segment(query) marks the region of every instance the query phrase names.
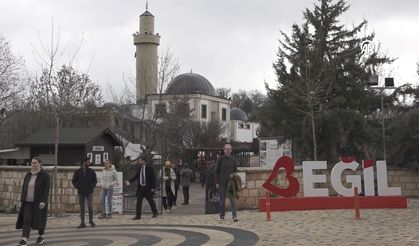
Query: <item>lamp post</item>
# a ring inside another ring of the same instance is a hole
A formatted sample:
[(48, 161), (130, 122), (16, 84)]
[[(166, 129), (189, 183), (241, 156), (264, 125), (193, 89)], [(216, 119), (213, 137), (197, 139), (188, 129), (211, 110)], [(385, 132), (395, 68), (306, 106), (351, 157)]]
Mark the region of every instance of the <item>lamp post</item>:
[(394, 78), (385, 78), (384, 85), (385, 86), (378, 87), (378, 76), (376, 75), (371, 75), (369, 78), (368, 85), (371, 86), (375, 86), (370, 88), (376, 89), (380, 91), (381, 111), (382, 130), (383, 148), (383, 159), (386, 160), (386, 145), (385, 126), (384, 105), (384, 91), (387, 89), (397, 89), (394, 85)]

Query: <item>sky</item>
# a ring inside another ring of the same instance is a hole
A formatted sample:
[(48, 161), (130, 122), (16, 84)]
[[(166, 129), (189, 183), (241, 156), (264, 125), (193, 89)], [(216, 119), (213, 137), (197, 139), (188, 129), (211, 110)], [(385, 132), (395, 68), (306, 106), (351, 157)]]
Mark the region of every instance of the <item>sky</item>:
[[(215, 88), (226, 87), (236, 91), (240, 89), (265, 91), (264, 82), (272, 87), (276, 85), (275, 76), (272, 65), (276, 58), (281, 30), (289, 34), (293, 23), (302, 24), (304, 8), (312, 8), (316, 1), (312, 0), (286, 1), (270, 0), (259, 1), (249, 0), (149, 0), (149, 10), (155, 17), (155, 31), (161, 35), (160, 53), (168, 49), (181, 65), (180, 73), (193, 71), (206, 77)], [(110, 0), (0, 0), (0, 34), (8, 40), (15, 54), (24, 58), (28, 71), (33, 75), (39, 74), (40, 68), (36, 53), (43, 54), (40, 40), (45, 44), (50, 44), (52, 22), (55, 34), (60, 33), (60, 47), (63, 52), (61, 62), (69, 62), (81, 43), (80, 49), (72, 64), (79, 70), (88, 73), (92, 80), (103, 86), (105, 98), (110, 84), (115, 91), (122, 91), (124, 78), (135, 75), (135, 64), (133, 39), (132, 34), (139, 29), (139, 15), (145, 11), (145, 0), (126, 0), (122, 1)], [(347, 0), (351, 7), (342, 18), (343, 23), (351, 25), (361, 22), (365, 17), (369, 22), (367, 32), (374, 31), (383, 51), (388, 55), (397, 59), (391, 66), (384, 68), (383, 75), (394, 77), (396, 85), (408, 83), (419, 84), (419, 77), (416, 72), (416, 64), (419, 60), (419, 2), (415, 0), (398, 1), (390, 0)]]

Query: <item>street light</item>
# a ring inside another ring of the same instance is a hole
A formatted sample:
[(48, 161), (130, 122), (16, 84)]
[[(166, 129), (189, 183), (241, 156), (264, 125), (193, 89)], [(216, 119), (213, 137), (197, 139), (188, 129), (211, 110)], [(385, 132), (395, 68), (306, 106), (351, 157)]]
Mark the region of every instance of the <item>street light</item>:
[[(397, 89), (394, 85), (394, 78), (385, 78), (384, 85), (385, 86), (379, 87), (372, 87), (370, 88), (377, 89), (380, 91), (381, 106), (382, 129), (383, 147), (383, 155), (385, 161), (386, 159), (386, 146), (385, 127), (384, 107), (384, 90), (389, 89)], [(368, 84), (370, 86), (377, 86), (378, 84), (378, 76), (376, 75), (372, 75), (369, 77)]]

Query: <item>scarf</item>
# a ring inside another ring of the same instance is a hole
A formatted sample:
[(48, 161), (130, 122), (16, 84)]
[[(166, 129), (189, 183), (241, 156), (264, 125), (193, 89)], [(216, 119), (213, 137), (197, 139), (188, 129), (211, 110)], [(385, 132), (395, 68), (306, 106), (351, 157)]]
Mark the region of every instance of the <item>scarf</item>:
[(31, 174), (33, 175), (37, 175), (41, 170), (40, 168), (38, 171), (31, 170)]
[(164, 176), (166, 176), (170, 179), (166, 180), (165, 184), (167, 188), (168, 185), (170, 188), (170, 182), (171, 182), (170, 178), (170, 174), (171, 172), (170, 167), (165, 167), (164, 170)]

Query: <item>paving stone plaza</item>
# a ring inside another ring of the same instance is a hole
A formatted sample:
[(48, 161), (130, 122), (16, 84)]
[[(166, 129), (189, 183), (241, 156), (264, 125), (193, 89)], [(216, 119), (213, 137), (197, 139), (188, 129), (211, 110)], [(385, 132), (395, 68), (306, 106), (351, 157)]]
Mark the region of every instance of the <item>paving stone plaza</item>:
[[(419, 199), (409, 199), (409, 209), (391, 209), (361, 210), (361, 220), (354, 220), (354, 212), (350, 210), (336, 210), (277, 212), (272, 213), (273, 219), (270, 223), (266, 221), (266, 214), (251, 210), (239, 211), (240, 222), (234, 223), (227, 215), (225, 221), (220, 221), (217, 215), (189, 215), (175, 212), (177, 208), (171, 213), (164, 214), (154, 219), (146, 213), (140, 221), (131, 221), (131, 215), (115, 215), (111, 220), (97, 220), (97, 228), (75, 229), (79, 222), (79, 215), (73, 214), (60, 218), (49, 218), (46, 233), (46, 245), (163, 245), (237, 245), (241, 246), (250, 245), (399, 245), (419, 245)], [(22, 232), (14, 229), (16, 216), (3, 214), (0, 218), (0, 245), (16, 245)], [(29, 241), (29, 245), (33, 245), (37, 236), (35, 231)], [(181, 213), (182, 208), (178, 206)]]

